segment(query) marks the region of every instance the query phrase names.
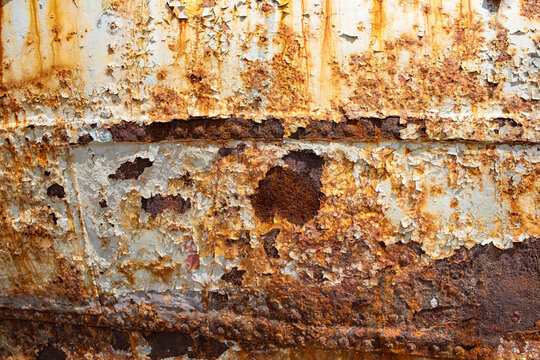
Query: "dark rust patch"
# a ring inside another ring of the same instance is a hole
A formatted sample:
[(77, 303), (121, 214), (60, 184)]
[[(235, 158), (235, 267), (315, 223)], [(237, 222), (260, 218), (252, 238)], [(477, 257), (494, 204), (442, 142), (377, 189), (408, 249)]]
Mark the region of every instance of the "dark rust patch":
[(312, 181), (315, 187), (320, 190), (321, 186), (320, 177), (321, 179), (324, 163), (324, 159), (316, 154), (311, 150), (301, 150), (297, 151), (292, 151), (282, 158), (289, 167), (289, 168), (300, 174), (307, 175)]
[(166, 195), (158, 194), (149, 198), (142, 198), (142, 208), (153, 218), (167, 209), (169, 209), (179, 214), (183, 214), (190, 209), (191, 205), (190, 199), (185, 199), (178, 195)]
[(300, 127), (289, 137), (293, 139), (344, 139), (367, 140), (401, 140), (400, 130), (404, 128), (400, 123), (400, 117), (388, 117), (383, 119), (375, 118), (363, 118), (345, 121), (340, 123), (325, 121), (311, 120), (307, 127)]
[(279, 253), (275, 245), (276, 240), (280, 232), (280, 230), (278, 229), (274, 229), (269, 232), (263, 235), (262, 237), (263, 245), (265, 252), (269, 257), (274, 258), (279, 258)]
[(223, 147), (219, 149), (218, 153), (221, 157), (225, 157), (231, 155), (236, 155), (242, 152), (247, 148), (246, 144), (240, 143), (242, 144), (239, 144), (235, 147), (231, 148), (227, 147)]
[(316, 215), (320, 207), (320, 202), (324, 196), (320, 191), (321, 187), (320, 179), (324, 163), (324, 159), (310, 150), (308, 151), (293, 151), (283, 158), (288, 167), (284, 168), (279, 166), (271, 168), (263, 179), (259, 181), (259, 185), (251, 199), (255, 214), (265, 222), (271, 222), (276, 213), (294, 223), (300, 225), (304, 224)]
[(516, 122), (514, 119), (510, 118), (496, 118), (492, 120), (499, 125), (499, 127), (507, 126), (514, 127), (523, 127), (523, 125)]
[(144, 336), (152, 348), (149, 357), (154, 360), (185, 355), (190, 358), (203, 359), (216, 359), (224, 353), (228, 349), (227, 345), (212, 337), (201, 335), (195, 338), (187, 334), (179, 332), (159, 332), (155, 333), (146, 333)]
[[(529, 240), (523, 243), (516, 243), (512, 249), (501, 250), (490, 244), (483, 246), (477, 245), (470, 250), (462, 248), (449, 258), (435, 262), (434, 266), (419, 274), (417, 279), (412, 282), (415, 291), (435, 294), (430, 298), (435, 299), (428, 307), (430, 297), (425, 299), (425, 308), (414, 315), (415, 323), (417, 327), (429, 327), (446, 323), (451, 324), (460, 324), (474, 330), (476, 336), (496, 342), (503, 334), (532, 331), (536, 331), (536, 323), (540, 317), (540, 240)], [(439, 289), (444, 289), (444, 296)]]
[(92, 136), (89, 134), (85, 134), (81, 136), (78, 139), (77, 143), (81, 145), (86, 145), (94, 140)]
[(278, 140), (283, 138), (284, 130), (281, 120), (269, 117), (268, 119), (258, 123), (248, 119), (238, 118), (221, 119), (203, 118), (195, 118), (187, 120), (174, 120), (169, 122), (159, 123), (153, 123), (146, 125), (141, 125), (130, 122), (123, 122), (117, 125), (113, 125), (108, 129), (112, 136), (113, 141), (122, 142), (144, 141), (149, 142), (169, 140), (195, 140), (199, 139), (218, 140), (260, 139), (273, 140)]
[(205, 359), (216, 359), (220, 357), (228, 348), (228, 346), (216, 339), (212, 337), (202, 335), (195, 338), (195, 348), (193, 352), (189, 352), (188, 355), (190, 358)]
[(38, 360), (65, 360), (66, 358), (66, 354), (61, 350), (51, 345), (47, 345), (39, 354), (37, 357)]
[(238, 286), (242, 285), (243, 277), (246, 271), (244, 270), (239, 270), (238, 267), (233, 267), (232, 269), (227, 272), (223, 275), (222, 275), (221, 279), (234, 285)]
[(193, 340), (189, 335), (181, 333), (158, 332), (156, 333), (146, 334), (145, 337), (149, 343), (152, 349), (149, 355), (150, 358), (154, 360), (184, 355), (188, 354), (188, 349), (193, 346)]
[(112, 339), (112, 345), (113, 349), (120, 351), (129, 352), (131, 351), (131, 346), (129, 336), (127, 332), (120, 330), (113, 330), (112, 333), (113, 338)]
[(53, 197), (64, 198), (65, 196), (65, 192), (64, 187), (56, 183), (55, 183), (48, 187), (47, 191), (47, 195)]
[(123, 180), (138, 179), (141, 174), (143, 173), (146, 168), (151, 167), (153, 163), (147, 158), (137, 157), (134, 161), (130, 162), (130, 161), (124, 163), (116, 170), (115, 174), (110, 174), (109, 178), (116, 180)]
[(270, 169), (263, 180), (259, 181), (259, 185), (251, 199), (255, 214), (262, 220), (266, 222), (272, 222), (274, 215), (278, 214), (293, 223), (300, 225), (304, 224), (316, 215), (320, 207), (320, 202), (323, 196), (319, 190), (308, 176), (304, 174), (298, 174), (297, 172), (277, 166)]

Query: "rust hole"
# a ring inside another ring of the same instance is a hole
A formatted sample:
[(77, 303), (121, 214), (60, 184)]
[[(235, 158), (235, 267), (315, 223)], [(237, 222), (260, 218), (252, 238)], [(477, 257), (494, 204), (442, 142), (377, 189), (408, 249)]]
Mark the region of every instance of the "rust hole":
[(65, 196), (65, 192), (64, 187), (56, 183), (55, 183), (48, 187), (47, 191), (47, 195), (53, 197), (64, 198)]
[(47, 345), (39, 354), (37, 358), (39, 360), (65, 360), (66, 358), (66, 354), (61, 350), (51, 345)]
[(125, 332), (120, 330), (113, 330), (112, 335), (113, 335), (112, 344), (113, 349), (126, 352), (130, 352), (131, 348), (130, 341), (128, 333)]
[(190, 336), (182, 333), (173, 333), (162, 332), (158, 333), (155, 333), (145, 336), (150, 344), (152, 349), (149, 355), (151, 359), (155, 360), (179, 356), (187, 354), (189, 347), (193, 346), (193, 341)]

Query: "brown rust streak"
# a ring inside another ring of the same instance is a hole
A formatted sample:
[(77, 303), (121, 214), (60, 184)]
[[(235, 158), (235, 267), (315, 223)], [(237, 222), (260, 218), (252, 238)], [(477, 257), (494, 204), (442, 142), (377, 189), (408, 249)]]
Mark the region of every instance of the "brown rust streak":
[(27, 39), (32, 45), (36, 40), (37, 44), (33, 46), (37, 54), (37, 59), (40, 75), (43, 71), (44, 67), (43, 62), (43, 58), (41, 48), (41, 37), (39, 28), (38, 17), (38, 0), (28, 0), (29, 10), (31, 23), (27, 35)]
[[(33, 171), (39, 171), (56, 160), (59, 156), (55, 148), (42, 144), (27, 143), (18, 149), (8, 141), (3, 155), (5, 160), (4, 166), (9, 169), (9, 181), (5, 181), (4, 189), (0, 193), (0, 227), (1, 231), (0, 240), (0, 255), (3, 261), (7, 273), (5, 295), (23, 295), (28, 294), (45, 296), (52, 294), (66, 298), (74, 304), (84, 302), (87, 298), (85, 283), (82, 274), (77, 268), (77, 263), (68, 259), (55, 248), (55, 244), (59, 241), (67, 243), (71, 242), (71, 254), (77, 256), (80, 252), (80, 248), (73, 243), (73, 227), (74, 221), (69, 206), (65, 209), (69, 228), (65, 237), (57, 238), (50, 214), (55, 210), (36, 200), (29, 200), (30, 194), (37, 189), (29, 189), (24, 180), (27, 176), (34, 176)], [(14, 225), (15, 218), (9, 209), (9, 204), (15, 207), (21, 215), (32, 210), (33, 217), (42, 221), (35, 223), (28, 223), (23, 220), (17, 229)], [(47, 190), (42, 189), (44, 196)]]
[[(330, 66), (335, 54), (335, 45), (333, 39), (333, 34), (332, 30), (333, 24), (332, 22), (333, 18), (333, 0), (324, 0), (323, 25), (323, 35), (321, 52), (322, 50), (321, 63), (321, 86), (320, 90), (323, 95), (327, 91), (332, 92), (333, 86), (332, 85), (332, 72)], [(330, 93), (328, 97), (326, 95), (325, 98), (332, 98), (333, 93)]]
[(4, 40), (3, 27), (4, 16), (3, 11), (4, 13), (3, 1), (0, 1), (0, 88), (4, 87), (3, 86), (4, 78), (4, 47), (3, 42)]
[(306, 26), (307, 18), (304, 16), (307, 10), (306, 0), (301, 0), (301, 25), (305, 58), (305, 69), (306, 73), (305, 92), (305, 98), (308, 98), (309, 87), (310, 81), (310, 62), (309, 41), (309, 26)]
[(370, 35), (372, 46), (376, 45), (375, 50), (380, 51), (384, 50), (384, 29), (386, 25), (386, 18), (384, 8), (384, 0), (372, 0), (372, 26)]

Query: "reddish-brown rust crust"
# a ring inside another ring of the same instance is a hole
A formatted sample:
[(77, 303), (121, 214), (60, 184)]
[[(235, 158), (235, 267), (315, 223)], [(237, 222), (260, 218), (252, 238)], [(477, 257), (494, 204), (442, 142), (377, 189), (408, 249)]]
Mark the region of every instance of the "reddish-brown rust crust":
[(166, 195), (159, 194), (146, 198), (143, 197), (141, 201), (143, 210), (150, 214), (150, 217), (155, 218), (159, 214), (169, 209), (179, 214), (183, 214), (184, 213), (191, 208), (191, 204), (190, 199), (185, 199), (178, 195)]
[(428, 327), (447, 322), (460, 322), (465, 326), (469, 324), (474, 327), (474, 335), (485, 340), (489, 339), (494, 344), (498, 342), (498, 338), (506, 333), (517, 333), (537, 330), (536, 323), (540, 317), (540, 241), (515, 244), (513, 249), (499, 250), (492, 245), (482, 246), (478, 245), (470, 250), (461, 249), (449, 259), (437, 261), (432, 268), (430, 278), (426, 279), (426, 271), (413, 281), (415, 293), (425, 287), (420, 284), (429, 281), (434, 288), (444, 289), (446, 294), (444, 302), (435, 308), (423, 310), (414, 315), (415, 323), (418, 327)]
[(324, 159), (309, 149), (308, 151), (293, 151), (283, 158), (288, 168), (277, 166), (270, 169), (266, 174), (265, 178), (259, 181), (259, 185), (251, 199), (255, 214), (262, 220), (266, 222), (272, 222), (275, 215), (279, 215), (298, 225), (304, 224), (316, 215), (320, 207), (324, 195), (320, 192), (321, 186), (320, 180), (324, 163)]
[(304, 224), (316, 215), (320, 207), (320, 202), (322, 195), (312, 183), (309, 177), (278, 166), (269, 170), (264, 179), (260, 181), (255, 193), (252, 198), (252, 204), (256, 215), (262, 220), (266, 222), (272, 222), (274, 215), (279, 215), (296, 224)]
[(269, 232), (265, 234), (262, 236), (263, 246), (264, 250), (268, 257), (273, 258), (279, 258), (279, 253), (276, 247), (275, 246), (276, 240), (280, 232), (280, 230), (278, 229), (274, 229)]
[(348, 120), (344, 122), (338, 122), (318, 121), (310, 120), (308, 127), (300, 127), (289, 137), (293, 139), (351, 139), (374, 140), (401, 140), (400, 130), (404, 127), (399, 123), (400, 117), (389, 117), (380, 119), (376, 118), (363, 118), (355, 120)]
[(134, 161), (130, 162), (130, 161), (123, 163), (117, 170), (114, 174), (110, 174), (108, 178), (115, 180), (121, 180), (138, 179), (141, 174), (143, 173), (146, 168), (152, 166), (152, 161), (146, 158), (137, 157)]
[[(284, 284), (275, 283), (264, 292), (231, 284), (234, 288), (198, 293), (178, 293), (183, 303), (191, 303), (196, 310), (181, 311), (167, 302), (154, 301), (153, 296), (175, 297), (173, 293), (160, 294), (150, 292), (130, 295), (125, 299), (102, 296), (102, 306), (94, 315), (0, 308), (0, 327), (16, 327), (20, 324), (26, 329), (56, 326), (86, 326), (86, 331), (96, 326), (112, 329), (121, 327), (141, 331), (152, 349), (152, 358), (184, 353), (184, 347), (178, 348), (180, 342), (166, 340), (180, 336), (189, 343), (195, 344), (191, 351), (195, 354), (198, 349), (217, 349), (203, 356), (210, 358), (225, 350), (222, 340), (235, 340), (247, 349), (278, 348), (311, 346), (345, 350), (376, 351), (447, 358), (489, 359), (502, 339), (516, 341), (518, 347), (525, 340), (538, 337), (537, 321), (540, 315), (540, 240), (529, 239), (507, 250), (500, 250), (491, 245), (477, 245), (469, 250), (462, 248), (449, 258), (425, 263), (425, 253), (415, 244), (398, 244), (380, 247), (388, 265), (370, 276), (379, 284), (372, 288), (363, 287), (361, 279), (347, 278), (341, 283), (331, 286), (317, 285), (317, 279), (300, 279)], [(51, 331), (31, 341), (55, 341), (54, 346), (60, 349), (66, 339), (66, 334)], [(108, 341), (119, 348), (127, 349), (125, 340), (113, 340), (112, 332)], [(43, 347), (34, 343), (28, 348)], [(206, 345), (198, 348), (197, 343)]]
[(240, 118), (218, 119), (213, 119), (206, 118), (202, 119), (178, 120), (160, 123), (155, 122), (148, 125), (139, 125), (134, 123), (126, 122), (111, 126), (109, 130), (112, 136), (113, 141), (122, 142), (145, 141), (184, 140), (217, 140), (256, 139), (277, 140), (283, 138), (284, 130), (281, 120), (270, 118), (259, 123)]
[[(141, 125), (129, 122), (123, 122), (119, 124), (113, 125), (108, 128), (112, 136), (112, 140), (118, 142), (149, 142), (169, 140), (240, 140), (245, 139), (280, 140), (285, 137), (282, 119), (270, 118), (259, 123), (249, 120), (240, 118), (218, 119), (203, 118), (205, 119), (175, 120), (170, 122), (154, 123), (147, 125)], [(379, 118), (363, 118), (339, 122), (310, 120), (307, 127), (300, 127), (288, 137), (294, 139), (344, 139), (367, 140), (401, 140), (400, 130), (404, 128), (400, 123), (400, 117)]]
[(234, 285), (238, 286), (242, 285), (243, 277), (246, 272), (245, 270), (239, 270), (238, 267), (233, 267), (232, 269), (227, 272), (223, 275), (222, 275), (221, 279)]

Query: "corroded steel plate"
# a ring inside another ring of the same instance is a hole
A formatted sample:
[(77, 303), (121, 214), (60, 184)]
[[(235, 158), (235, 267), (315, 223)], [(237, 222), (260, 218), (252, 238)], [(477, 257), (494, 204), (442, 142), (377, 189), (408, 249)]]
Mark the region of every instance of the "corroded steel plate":
[(316, 359), (538, 359), (540, 355), (540, 125), (539, 117), (540, 5), (536, 0), (426, 0), (321, 1), (107, 0), (3, 0), (0, 7), (0, 115), (0, 358), (31, 359), (127, 358)]

